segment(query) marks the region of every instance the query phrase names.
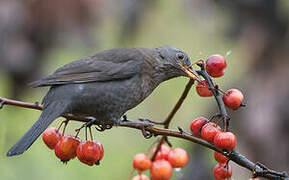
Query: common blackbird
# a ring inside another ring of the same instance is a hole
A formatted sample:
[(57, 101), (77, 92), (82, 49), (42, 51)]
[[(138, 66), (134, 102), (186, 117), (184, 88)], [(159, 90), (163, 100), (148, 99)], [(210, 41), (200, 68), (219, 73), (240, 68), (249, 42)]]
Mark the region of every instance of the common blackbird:
[(8, 151), (7, 156), (19, 155), (29, 148), (45, 129), (57, 118), (66, 114), (72, 114), (87, 117), (88, 121), (94, 124), (111, 125), (133, 124), (141, 126), (148, 126), (152, 124), (145, 122), (134, 122), (120, 120), (126, 111), (136, 106), (144, 100), (161, 83), (172, 78), (180, 76), (187, 76), (193, 79), (198, 79), (197, 73), (192, 69), (189, 57), (182, 51), (176, 48), (167, 46), (156, 48), (119, 48), (102, 51), (92, 56), (82, 59), (74, 61), (59, 68), (52, 74), (31, 84), (35, 87), (46, 86), (51, 86), (42, 103), (44, 108), (41, 115), (38, 120), (14, 146)]

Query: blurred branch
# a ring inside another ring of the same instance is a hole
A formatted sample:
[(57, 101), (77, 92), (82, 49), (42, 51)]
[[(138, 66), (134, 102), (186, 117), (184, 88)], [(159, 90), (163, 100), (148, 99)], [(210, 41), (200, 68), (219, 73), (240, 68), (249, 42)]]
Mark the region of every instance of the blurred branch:
[[(270, 169), (259, 163), (254, 163), (249, 160), (244, 156), (238, 152), (234, 151), (230, 153), (224, 152), (218, 149), (213, 145), (199, 138), (195, 137), (179, 128), (178, 131), (165, 128), (162, 128), (150, 126), (144, 129), (149, 132), (154, 134), (154, 136), (162, 135), (164, 137), (174, 137), (187, 140), (205, 147), (218, 152), (226, 156), (232, 161), (241, 166), (251, 171), (255, 177), (262, 177), (272, 179), (289, 180), (287, 172), (278, 172)], [(0, 97), (0, 104), (5, 105), (9, 105), (38, 110), (42, 110), (43, 106), (38, 103), (30, 103), (19, 101), (9, 99)], [(62, 117), (72, 120), (84, 122), (88, 121), (84, 117), (76, 116), (71, 114), (67, 114)], [(144, 128), (136, 125), (130, 124), (128, 125), (122, 125), (120, 126), (136, 129), (142, 130)], [(188, 92), (185, 90), (182, 96)], [(188, 86), (187, 87), (189, 90)]]

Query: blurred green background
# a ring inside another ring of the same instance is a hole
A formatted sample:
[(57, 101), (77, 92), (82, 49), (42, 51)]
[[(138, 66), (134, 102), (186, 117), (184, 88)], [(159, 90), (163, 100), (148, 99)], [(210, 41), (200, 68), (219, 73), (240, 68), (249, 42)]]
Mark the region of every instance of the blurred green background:
[[(247, 80), (253, 77), (257, 70), (265, 71), (267, 67), (276, 66), (270, 62), (268, 66), (256, 66), (261, 58), (267, 43), (272, 45), (271, 41), (266, 38), (274, 33), (270, 31), (263, 36), (259, 31), (261, 28), (256, 25), (240, 32), (243, 28), (248, 26), (247, 20), (262, 24), (262, 14), (254, 14), (250, 13), (257, 3), (264, 3), (263, 1), (244, 4), (238, 1), (232, 1), (231, 4), (224, 1), (192, 1), (188, 0), (176, 1), (171, 0), (145, 1), (136, 1), (132, 0), (118, 1), (91, 0), (59, 2), (55, 0), (48, 3), (39, 0), (22, 2), (5, 0), (0, 2), (0, 14), (1, 46), (0, 96), (15, 98), (19, 100), (31, 102), (40, 101), (48, 89), (44, 88), (31, 89), (26, 84), (30, 81), (38, 79), (52, 72), (60, 66), (77, 59), (91, 55), (102, 50), (118, 47), (156, 47), (164, 45), (174, 46), (188, 53), (192, 61), (196, 61), (217, 53), (224, 55), (229, 51), (233, 51), (227, 58), (227, 68), (225, 76), (215, 80), (224, 90), (233, 86), (244, 90), (245, 95), (250, 92), (245, 91)], [(38, 111), (10, 106), (5, 106), (0, 112), (0, 179), (34, 180), (39, 179), (67, 179), (71, 180), (84, 179), (126, 179), (132, 169), (132, 160), (135, 154), (146, 150), (158, 138), (144, 139), (140, 131), (126, 128), (116, 128), (103, 132), (94, 132), (94, 138), (104, 145), (105, 155), (99, 167), (89, 167), (81, 163), (76, 159), (72, 160), (65, 165), (56, 158), (53, 151), (49, 150), (39, 138), (30, 149), (21, 156), (7, 158), (5, 155), (8, 150), (28, 129), (37, 119), (40, 114)], [(139, 116), (155, 120), (164, 120), (178, 99), (188, 80), (187, 78), (177, 78), (161, 84), (143, 103), (127, 113), (129, 119), (136, 120)], [(174, 130), (178, 125), (188, 132), (191, 121), (198, 116), (209, 116), (217, 113), (214, 98), (200, 98), (192, 88), (191, 92), (180, 110), (176, 115), (171, 126)], [(287, 20), (289, 3), (285, 0), (276, 2), (276, 7), (269, 3), (257, 8), (268, 10), (270, 18), (274, 16), (269, 12), (273, 11), (285, 21), (286, 31), (288, 26)], [(236, 120), (231, 123), (236, 132), (240, 146), (239, 150), (250, 158), (254, 158), (254, 154), (247, 150), (246, 138), (242, 138), (245, 131), (238, 127), (238, 121), (242, 121), (242, 114), (237, 111)], [(187, 149), (192, 163), (195, 158), (195, 146), (183, 140), (170, 138), (174, 148), (178, 146)], [(201, 147), (204, 152), (203, 159), (207, 164), (207, 173), (211, 176), (214, 163), (212, 152)], [(188, 174), (200, 169), (190, 169), (191, 163), (188, 167), (174, 174), (174, 179), (199, 179)], [(251, 173), (235, 165), (233, 179), (248, 179)], [(30, 60), (34, 58), (38, 66), (33, 66), (22, 74), (20, 70), (28, 65), (20, 60), (25, 58)], [(74, 133), (74, 129), (80, 126), (80, 122), (71, 122), (68, 127), (68, 133)], [(15, 63), (18, 69), (13, 75), (13, 63), (9, 64), (15, 56), (19, 61)], [(279, 165), (280, 170), (288, 170), (288, 161), (284, 165), (276, 161)], [(286, 62), (288, 51), (279, 49)], [(283, 41), (288, 40), (287, 31), (282, 36)], [(58, 126), (61, 121), (60, 117), (52, 126)], [(248, 12), (245, 17), (236, 11)], [(25, 75), (33, 72), (38, 73), (30, 75), (24, 80)], [(28, 57), (24, 57), (28, 50), (32, 51)], [(287, 84), (283, 93), (288, 95)], [(262, 76), (264, 81), (269, 77)], [(248, 108), (256, 107), (249, 104)]]

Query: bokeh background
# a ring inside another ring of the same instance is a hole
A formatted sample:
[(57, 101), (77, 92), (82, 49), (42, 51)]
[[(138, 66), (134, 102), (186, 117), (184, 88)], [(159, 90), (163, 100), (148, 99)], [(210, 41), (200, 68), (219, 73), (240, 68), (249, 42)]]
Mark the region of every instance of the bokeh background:
[[(27, 84), (52, 72), (58, 67), (74, 60), (91, 55), (101, 50), (118, 47), (155, 47), (163, 45), (170, 45), (182, 49), (188, 53), (192, 61), (203, 59), (215, 53), (225, 55), (229, 51), (233, 52), (227, 57), (227, 69), (224, 77), (215, 80), (223, 90), (233, 87), (241, 89), (245, 95), (248, 106), (233, 113), (229, 111), (232, 118), (232, 127), (238, 138), (238, 150), (253, 161), (259, 161), (274, 169), (289, 171), (289, 113), (288, 109), (289, 105), (289, 36), (288, 32), (289, 22), (289, 1), (285, 0), (121, 0), (60, 0), (29, 0), (25, 1), (11, 0), (0, 0), (0, 96), (31, 102), (40, 101), (47, 90), (46, 88), (31, 89)], [(94, 137), (104, 145), (105, 155), (99, 167), (88, 167), (75, 159), (64, 165), (55, 157), (53, 151), (48, 150), (40, 139), (25, 153), (20, 156), (7, 158), (5, 155), (8, 150), (38, 118), (40, 112), (6, 105), (0, 112), (0, 179), (5, 180), (67, 179), (71, 180), (88, 179), (127, 179), (132, 169), (132, 159), (136, 153), (145, 151), (157, 138), (145, 140), (139, 131), (125, 128), (116, 128), (102, 133), (94, 132)], [(136, 120), (139, 116), (157, 120), (163, 120), (172, 108), (180, 95), (188, 79), (184, 78), (177, 78), (161, 84), (148, 99), (128, 113), (128, 118)], [(190, 161), (186, 168), (174, 173), (173, 179), (212, 179), (212, 170), (215, 164), (212, 151), (185, 141), (171, 138), (173, 145), (187, 149), (190, 155)], [(213, 98), (200, 98), (193, 89), (174, 119), (172, 127), (180, 126), (188, 131), (191, 121), (198, 116), (211, 116), (217, 112), (216, 104)], [(250, 178), (250, 172), (232, 163), (233, 169), (233, 179), (241, 180)], [(74, 122), (69, 125), (69, 133), (82, 124)], [(56, 127), (61, 122), (61, 118), (52, 124)]]

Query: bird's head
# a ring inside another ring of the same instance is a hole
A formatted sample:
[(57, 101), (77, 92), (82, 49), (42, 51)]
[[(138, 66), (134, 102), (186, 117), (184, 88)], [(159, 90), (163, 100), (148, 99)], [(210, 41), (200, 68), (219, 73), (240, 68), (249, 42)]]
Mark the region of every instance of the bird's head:
[(176, 75), (182, 76), (186, 76), (190, 78), (195, 80), (199, 80), (199, 76), (196, 72), (191, 66), (191, 64), (190, 59), (186, 53), (179, 49), (173, 47), (167, 46), (157, 47), (156, 49), (159, 55), (162, 60), (162, 62), (165, 67), (169, 67)]

